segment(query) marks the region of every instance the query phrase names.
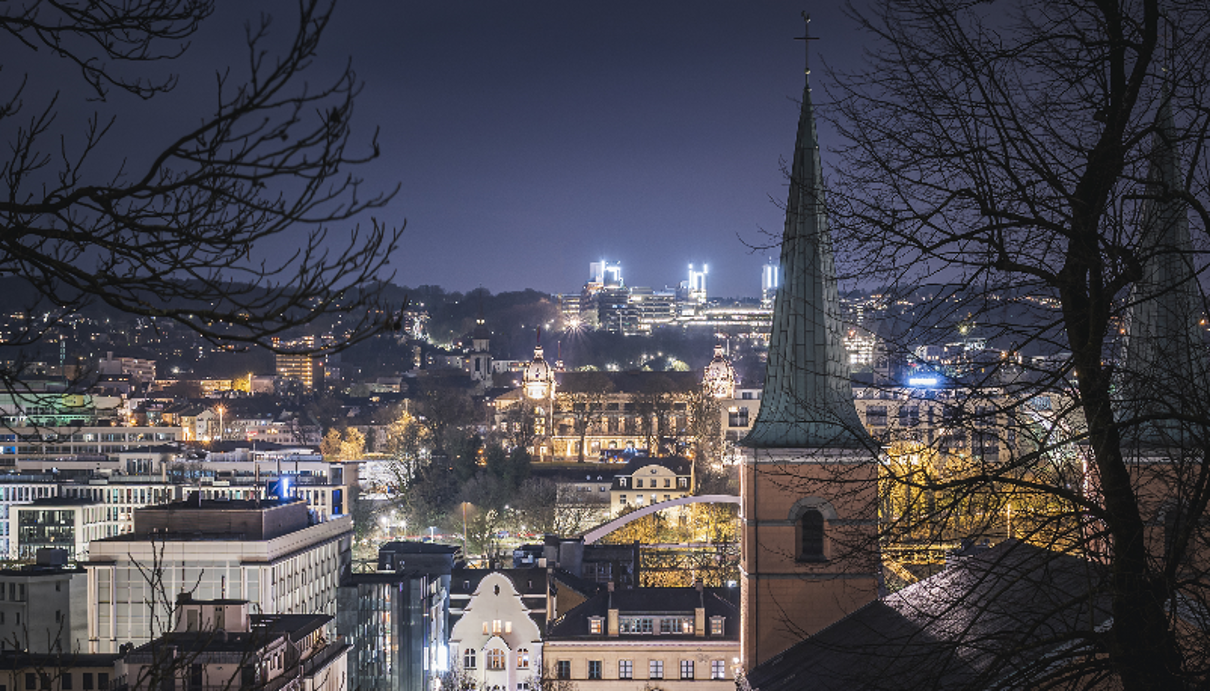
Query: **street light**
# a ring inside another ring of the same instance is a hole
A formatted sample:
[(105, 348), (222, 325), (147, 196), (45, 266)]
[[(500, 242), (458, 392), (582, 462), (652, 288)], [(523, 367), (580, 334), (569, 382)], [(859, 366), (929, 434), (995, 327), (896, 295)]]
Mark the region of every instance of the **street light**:
[(462, 502), (461, 504), (463, 528), (463, 553), (464, 557), (468, 554), (467, 539), (467, 529), (466, 510), (469, 502)]

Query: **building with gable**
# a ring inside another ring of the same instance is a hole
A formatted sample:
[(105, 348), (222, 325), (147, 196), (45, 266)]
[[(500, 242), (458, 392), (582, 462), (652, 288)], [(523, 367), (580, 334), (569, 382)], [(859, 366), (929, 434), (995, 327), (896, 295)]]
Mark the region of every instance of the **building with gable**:
[(662, 502), (685, 497), (693, 493), (693, 462), (680, 456), (650, 457), (644, 455), (632, 458), (623, 470), (615, 474), (610, 493), (611, 515), (615, 516), (628, 508), (639, 508)]
[(476, 689), (483, 691), (525, 691), (541, 675), (543, 632), (546, 622), (546, 569), (515, 569), (503, 571), (462, 570), (451, 575), (451, 626), (449, 640), (449, 656), (452, 667), (460, 670), (474, 681)]

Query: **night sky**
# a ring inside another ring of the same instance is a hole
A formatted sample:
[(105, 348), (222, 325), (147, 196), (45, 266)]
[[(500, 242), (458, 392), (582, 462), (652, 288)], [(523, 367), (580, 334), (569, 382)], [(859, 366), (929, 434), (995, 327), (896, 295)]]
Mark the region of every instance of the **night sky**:
[[(836, 68), (859, 59), (862, 36), (834, 4), (814, 8), (785, 0), (500, 1), (362, 0), (341, 3), (327, 34), (315, 80), (349, 56), (364, 87), (354, 120), (361, 135), (379, 126), (382, 157), (359, 170), (372, 188), (401, 187), (398, 197), (376, 216), (394, 225), (407, 222), (404, 244), (392, 264), (398, 284), (437, 284), (459, 292), (482, 286), (494, 292), (532, 288), (553, 292), (577, 291), (587, 278), (591, 260), (621, 261), (627, 285), (672, 287), (685, 277), (688, 264), (708, 263), (711, 296), (757, 296), (761, 265), (776, 249), (766, 248), (781, 232), (785, 182), (780, 163), (792, 155), (804, 56), (801, 10), (811, 11), (817, 105), (825, 105), (823, 59)], [(268, 7), (285, 30), (293, 2), (219, 3), (219, 13), (198, 36), (188, 57), (195, 70), (185, 69), (180, 92), (126, 120), (123, 145), (132, 151), (171, 132), (169, 125), (189, 108), (182, 104), (212, 93), (214, 64), (242, 55), (240, 25), (247, 14)]]

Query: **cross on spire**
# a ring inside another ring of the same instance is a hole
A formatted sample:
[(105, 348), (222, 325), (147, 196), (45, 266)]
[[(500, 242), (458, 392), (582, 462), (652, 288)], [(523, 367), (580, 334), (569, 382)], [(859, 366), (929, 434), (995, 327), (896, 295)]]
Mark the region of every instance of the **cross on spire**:
[(805, 10), (801, 13), (804, 23), (804, 35), (799, 37), (795, 37), (795, 40), (803, 40), (806, 54), (805, 63), (805, 74), (810, 74), (809, 60), (810, 40), (819, 40), (819, 37), (810, 36), (809, 26), (810, 22), (810, 16)]

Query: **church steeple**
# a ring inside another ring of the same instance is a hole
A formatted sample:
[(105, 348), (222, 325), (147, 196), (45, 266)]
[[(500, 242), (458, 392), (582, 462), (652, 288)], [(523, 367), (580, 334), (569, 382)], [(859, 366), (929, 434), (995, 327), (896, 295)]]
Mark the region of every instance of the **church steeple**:
[(742, 525), (740, 663), (749, 669), (872, 601), (879, 593), (880, 562), (877, 541), (877, 496), (878, 464), (872, 443), (858, 419), (848, 378), (831, 241), (828, 228), (817, 132), (809, 82), (804, 87), (781, 253), (782, 280), (776, 296), (765, 383), (756, 422), (746, 439), (740, 471), (740, 517)]
[[(808, 62), (792, 167), (780, 259), (782, 279), (775, 300), (765, 382), (759, 415), (743, 444), (763, 448), (867, 448), (871, 446), (853, 405), (844, 346), (831, 238), (828, 226), (820, 153), (809, 78), (810, 71)], [(810, 34), (803, 37), (810, 45)]]
[(1165, 86), (1157, 113), (1144, 202), (1139, 225), (1138, 253), (1143, 274), (1132, 290), (1126, 316), (1126, 337), (1119, 366), (1118, 384), (1122, 411), (1126, 416), (1158, 416), (1128, 434), (1140, 447), (1179, 446), (1181, 434), (1177, 422), (1164, 412), (1183, 407), (1178, 392), (1197, 393), (1206, 390), (1208, 371), (1199, 321), (1202, 313), (1187, 214), (1189, 209), (1181, 197), (1185, 188), (1180, 169), (1177, 132), (1171, 108), (1169, 90)]

